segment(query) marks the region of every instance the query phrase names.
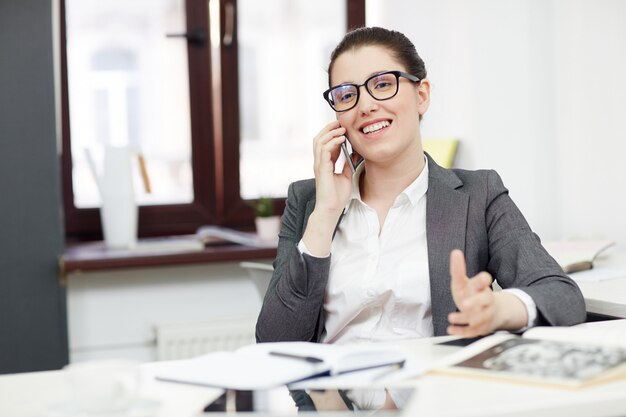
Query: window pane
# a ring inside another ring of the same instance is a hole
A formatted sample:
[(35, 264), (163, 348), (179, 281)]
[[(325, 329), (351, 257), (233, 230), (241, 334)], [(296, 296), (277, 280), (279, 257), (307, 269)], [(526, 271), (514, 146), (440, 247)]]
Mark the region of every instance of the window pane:
[(240, 156), (241, 195), (245, 200), (265, 195), (277, 197), (286, 195), (288, 184), (296, 180), (313, 177), (312, 140), (321, 128), (336, 117), (322, 97), (322, 93), (327, 87), (327, 69), (330, 53), (345, 33), (346, 19), (346, 1), (326, 0), (274, 0), (268, 1), (238, 0), (238, 31), (241, 135)]
[(128, 146), (144, 155), (152, 187), (152, 194), (144, 193), (136, 163), (135, 189), (138, 203), (145, 205), (154, 204), (188, 203), (193, 200), (187, 47), (185, 38), (166, 38), (166, 33), (180, 33), (185, 31), (185, 0), (66, 0), (68, 78), (73, 172), (74, 204), (79, 208), (100, 206), (100, 199), (95, 182), (86, 162), (85, 149), (89, 149), (97, 165), (101, 166), (104, 145)]

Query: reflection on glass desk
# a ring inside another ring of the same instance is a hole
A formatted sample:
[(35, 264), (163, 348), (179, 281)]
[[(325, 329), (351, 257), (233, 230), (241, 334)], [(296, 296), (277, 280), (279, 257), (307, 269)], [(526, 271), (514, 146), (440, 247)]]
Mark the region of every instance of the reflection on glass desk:
[(290, 391), (285, 387), (260, 391), (249, 391), (227, 390), (215, 400), (206, 406), (204, 410), (206, 416), (214, 416), (221, 413), (246, 412), (254, 412), (261, 415), (282, 416), (295, 416), (304, 413), (311, 414), (347, 416), (357, 414), (372, 414), (393, 415), (400, 414), (413, 396), (416, 389), (412, 387), (337, 389), (313, 390), (296, 390)]

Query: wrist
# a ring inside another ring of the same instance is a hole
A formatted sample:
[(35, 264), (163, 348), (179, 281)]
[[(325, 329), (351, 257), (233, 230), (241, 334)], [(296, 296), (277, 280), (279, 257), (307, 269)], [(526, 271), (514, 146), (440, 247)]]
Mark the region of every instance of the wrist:
[(320, 208), (317, 204), (313, 211), (309, 217), (307, 223), (307, 228), (309, 224), (313, 224), (323, 232), (330, 233), (331, 237), (343, 212), (343, 207), (340, 209)]
[(496, 326), (495, 330), (507, 330), (514, 331), (525, 327), (528, 322), (528, 313), (525, 305), (516, 295), (503, 291), (499, 291), (494, 294), (496, 306)]
[(302, 238), (303, 242), (306, 246), (311, 255), (318, 257), (324, 257), (329, 255), (333, 235), (341, 213), (334, 213), (330, 211), (321, 212), (316, 208), (311, 214), (308, 219), (306, 228)]

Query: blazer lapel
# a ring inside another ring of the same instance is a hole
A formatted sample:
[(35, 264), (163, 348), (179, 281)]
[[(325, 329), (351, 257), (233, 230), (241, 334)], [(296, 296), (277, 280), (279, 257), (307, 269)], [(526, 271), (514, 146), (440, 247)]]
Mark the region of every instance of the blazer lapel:
[(469, 197), (465, 194), (456, 190), (464, 184), (453, 171), (445, 169), (439, 166), (427, 155), (429, 166), (429, 181), (427, 193), (426, 225), (431, 294), (434, 335), (445, 335), (448, 324), (447, 315), (451, 312), (456, 310), (450, 289), (449, 256), (450, 252), (456, 248), (464, 250), (469, 202)]

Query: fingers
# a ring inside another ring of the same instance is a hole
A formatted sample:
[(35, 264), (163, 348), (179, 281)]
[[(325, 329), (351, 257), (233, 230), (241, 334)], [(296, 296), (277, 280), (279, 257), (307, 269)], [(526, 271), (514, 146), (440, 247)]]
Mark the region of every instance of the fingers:
[(491, 285), (493, 280), (491, 275), (487, 272), (481, 272), (468, 281), (467, 286), (470, 290), (473, 293), (487, 289), (491, 290)]
[(451, 291), (456, 304), (460, 308), (459, 304), (467, 297), (486, 288), (491, 288), (492, 278), (490, 274), (486, 272), (482, 272), (478, 274), (470, 280), (467, 275), (466, 264), (462, 251), (456, 249), (451, 252), (450, 259)]
[(453, 295), (455, 299), (462, 296), (462, 292), (467, 284), (468, 280), (466, 269), (466, 265), (464, 256), (462, 251), (458, 249), (454, 249), (450, 255), (450, 266), (451, 284), (451, 288)]
[(458, 249), (451, 250), (450, 259), (450, 272), (453, 279), (457, 278), (459, 279), (462, 277), (467, 279), (466, 265), (464, 256), (462, 251)]
[[(315, 147), (317, 141), (321, 138), (326, 135), (330, 132), (337, 129), (343, 129), (339, 123), (339, 122), (335, 120), (335, 121), (329, 123), (323, 127), (314, 139), (314, 145)], [(345, 128), (344, 131), (345, 133)]]
[[(459, 307), (460, 310), (464, 312), (469, 312), (482, 309), (492, 302), (493, 292), (488, 287), (484, 287), (464, 299)], [(474, 278), (470, 282), (474, 281), (478, 278)]]
[(465, 337), (471, 337), (488, 334), (494, 331), (494, 325), (496, 317), (496, 307), (494, 295), (490, 289), (484, 288), (483, 290), (464, 300), (458, 312), (454, 312), (449, 314), (448, 318), (450, 325), (447, 330), (449, 334)]
[(451, 290), (454, 301), (459, 311), (450, 314), (448, 318), (450, 325), (447, 330), (449, 334), (465, 337), (471, 337), (492, 332), (496, 314), (495, 301), (491, 290), (492, 276), (486, 272), (481, 272), (471, 279), (467, 275), (467, 269), (465, 259), (462, 251), (456, 249), (451, 252), (450, 257)]
[(348, 164), (344, 164), (343, 170), (339, 173), (335, 173), (335, 165), (341, 151), (341, 145), (346, 139), (345, 135), (346, 129), (341, 126), (336, 120), (323, 127), (313, 141), (314, 159), (314, 171), (316, 186), (316, 211), (334, 215), (344, 209), (347, 201), (350, 195), (352, 184), (352, 177)]
[[(345, 133), (345, 128), (341, 127), (337, 121), (334, 121), (325, 126), (314, 139), (313, 143), (314, 159), (315, 157), (314, 168), (317, 173), (320, 169), (325, 170), (329, 169), (334, 162), (338, 157), (340, 150), (340, 146), (346, 139), (344, 135)], [(334, 171), (334, 164), (332, 167), (332, 171)]]

